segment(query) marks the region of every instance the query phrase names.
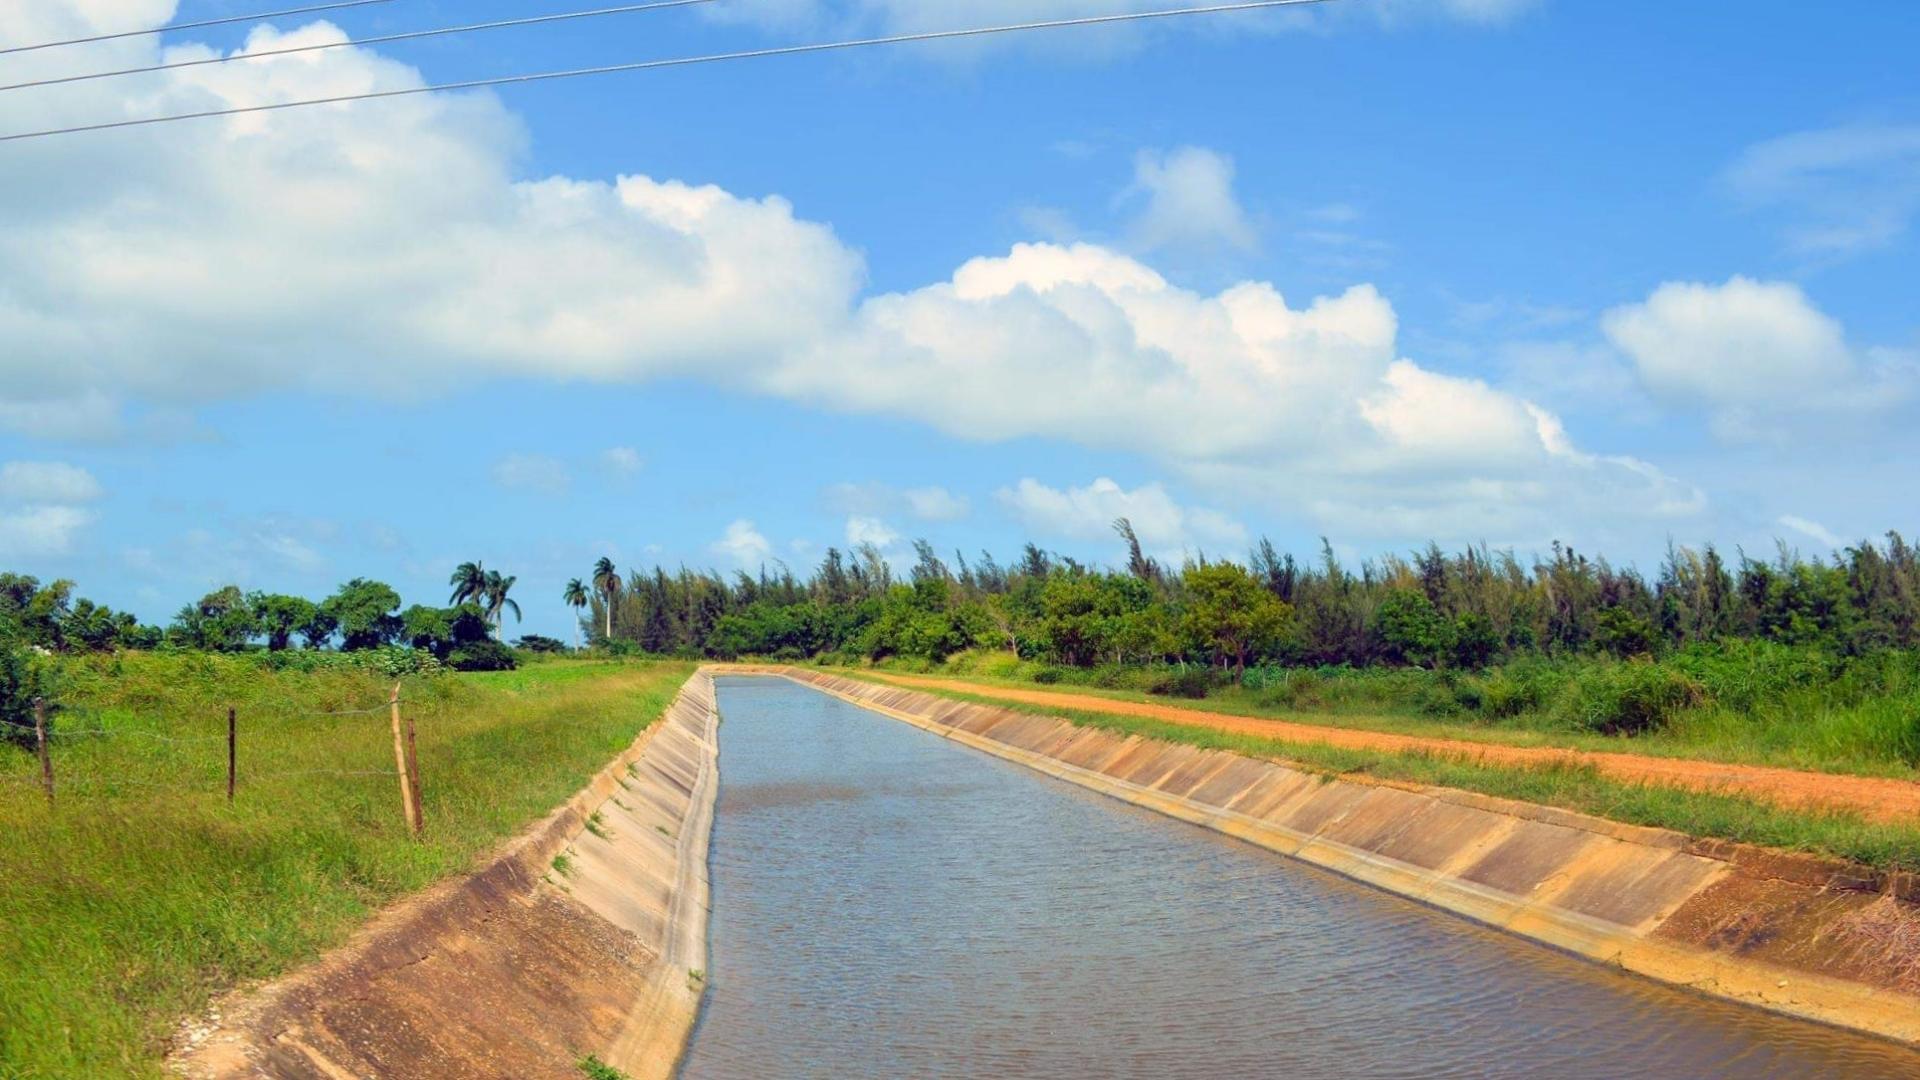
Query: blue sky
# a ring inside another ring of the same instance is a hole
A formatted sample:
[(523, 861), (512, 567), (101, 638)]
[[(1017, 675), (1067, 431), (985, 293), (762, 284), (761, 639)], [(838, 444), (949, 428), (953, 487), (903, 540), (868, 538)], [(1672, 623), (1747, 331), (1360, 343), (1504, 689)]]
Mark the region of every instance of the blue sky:
[[(519, 576), (527, 630), (569, 632), (558, 586), (598, 557), (734, 569), (780, 558), (800, 569), (851, 538), (1011, 553), (1025, 539), (1087, 558), (1113, 558), (1106, 520), (1129, 513), (1158, 552), (1237, 553), (1259, 534), (1305, 552), (1324, 534), (1355, 557), (1437, 540), (1540, 550), (1556, 538), (1649, 566), (1669, 539), (1770, 549), (1776, 536), (1811, 552), (1893, 528), (1909, 531), (1920, 338), (1914, 217), (1920, 213), (1920, 23), (1904, 5), (1573, 3), (1562, 0), (1347, 0), (1315, 11), (742, 63), (0, 145), (0, 561), (156, 619), (223, 583), (317, 594), (356, 574), (389, 579), (411, 600), (438, 600), (453, 563), (476, 557)], [(0, 97), (6, 130), (871, 33), (1155, 7), (1141, 0), (721, 0), (705, 8), (226, 65)], [(397, 1), (332, 16), (28, 55), (0, 68), (26, 77), (300, 43), (551, 11), (567, 3)], [(0, 45), (253, 10), (232, 0), (23, 0)]]

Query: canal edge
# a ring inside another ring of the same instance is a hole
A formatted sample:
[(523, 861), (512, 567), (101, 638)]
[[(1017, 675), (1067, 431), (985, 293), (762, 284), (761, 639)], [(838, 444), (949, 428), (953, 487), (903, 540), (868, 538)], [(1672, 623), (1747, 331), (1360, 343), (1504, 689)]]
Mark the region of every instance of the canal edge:
[(710, 891), (707, 856), (718, 785), (718, 715), (711, 672), (701, 668), (688, 679), (667, 709), (571, 798), (499, 848), (475, 869), (384, 910), (341, 947), (280, 979), (225, 995), (168, 1057), (171, 1073), (206, 1080), (316, 1080), (346, 1076), (378, 1076), (392, 1080), (438, 1080), (450, 1076), (513, 1076), (521, 1080), (577, 1080), (587, 1054), (621, 1070), (633, 1080), (663, 1080), (672, 1076), (686, 1047), (704, 990)]

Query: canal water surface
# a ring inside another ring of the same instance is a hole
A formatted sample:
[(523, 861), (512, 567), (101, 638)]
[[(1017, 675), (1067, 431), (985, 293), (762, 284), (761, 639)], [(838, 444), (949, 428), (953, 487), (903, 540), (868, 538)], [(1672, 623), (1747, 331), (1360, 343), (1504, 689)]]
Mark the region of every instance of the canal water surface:
[(714, 908), (708, 997), (682, 1075), (700, 1080), (937, 1078), (1536, 1077), (1920, 1077), (1920, 1053), (1699, 997), (1586, 964), (1217, 835), (1045, 777), (781, 679), (720, 679), (721, 785), (712, 854)]

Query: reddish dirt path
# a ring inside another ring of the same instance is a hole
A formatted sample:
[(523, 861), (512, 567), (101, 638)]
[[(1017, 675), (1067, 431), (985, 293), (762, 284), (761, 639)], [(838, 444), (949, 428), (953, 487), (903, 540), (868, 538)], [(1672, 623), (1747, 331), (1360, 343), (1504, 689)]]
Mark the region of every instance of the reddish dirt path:
[(1295, 742), (1318, 743), (1345, 748), (1399, 752), (1416, 751), (1500, 764), (1535, 766), (1558, 762), (1587, 764), (1616, 779), (1740, 795), (1787, 806), (1832, 806), (1852, 810), (1873, 821), (1920, 821), (1920, 783), (1906, 780), (1865, 777), (1615, 752), (1513, 746), (1352, 729), (1218, 713), (1161, 704), (1124, 701), (1077, 693), (1001, 687), (955, 679), (863, 672), (867, 676), (904, 686), (955, 691), (1019, 704), (1145, 717), (1179, 724)]

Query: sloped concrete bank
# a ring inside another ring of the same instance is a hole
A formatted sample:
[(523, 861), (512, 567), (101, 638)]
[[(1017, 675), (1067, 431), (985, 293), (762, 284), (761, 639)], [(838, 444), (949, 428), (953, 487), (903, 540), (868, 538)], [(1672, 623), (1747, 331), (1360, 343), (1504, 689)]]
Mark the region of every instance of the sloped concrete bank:
[(1067, 720), (956, 700), (804, 669), (762, 669), (1036, 770), (1223, 833), (1598, 962), (1751, 1005), (1920, 1045), (1920, 887), (1911, 874), (1880, 874), (1856, 866), (1620, 824), (1579, 814), (1458, 791), (1324, 777), (1264, 760), (1073, 725)]
[(238, 996), (185, 1039), (170, 1063), (184, 1076), (208, 1078), (382, 1078), (386, 1080), (473, 1078), (579, 1079), (578, 1059), (589, 1052), (638, 1080), (671, 1076), (694, 1023), (703, 986), (708, 907), (707, 852), (717, 787), (717, 714), (711, 677), (703, 670), (691, 678), (667, 712), (571, 800), (507, 845), (474, 875), (444, 884), (383, 914), (341, 949), (298, 973)]

